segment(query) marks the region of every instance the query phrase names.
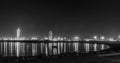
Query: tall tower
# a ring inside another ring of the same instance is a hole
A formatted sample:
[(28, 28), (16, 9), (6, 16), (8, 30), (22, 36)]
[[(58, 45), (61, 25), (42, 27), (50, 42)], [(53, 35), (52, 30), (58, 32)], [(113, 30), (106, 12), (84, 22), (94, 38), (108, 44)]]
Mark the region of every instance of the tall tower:
[(53, 40), (53, 32), (51, 31), (49, 31), (49, 40)]
[(20, 38), (20, 33), (21, 31), (19, 27), (17, 30), (17, 38)]

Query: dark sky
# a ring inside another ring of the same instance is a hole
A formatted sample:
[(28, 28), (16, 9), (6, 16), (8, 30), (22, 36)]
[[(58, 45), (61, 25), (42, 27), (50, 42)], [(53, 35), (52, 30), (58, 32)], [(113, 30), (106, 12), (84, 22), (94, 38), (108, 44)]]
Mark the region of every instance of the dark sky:
[(99, 0), (94, 0), (72, 1), (73, 0), (65, 1), (34, 1), (36, 0), (30, 1), (5, 1), (5, 0), (0, 2), (0, 35), (14, 35), (16, 31), (15, 31), (17, 27), (20, 27), (22, 30), (22, 35), (25, 36), (38, 35), (42, 35), (47, 34), (49, 30), (53, 30), (56, 35), (78, 35), (76, 34), (83, 35), (96, 35), (94, 34), (103, 35), (116, 35), (120, 34), (120, 6), (119, 1), (111, 1)]

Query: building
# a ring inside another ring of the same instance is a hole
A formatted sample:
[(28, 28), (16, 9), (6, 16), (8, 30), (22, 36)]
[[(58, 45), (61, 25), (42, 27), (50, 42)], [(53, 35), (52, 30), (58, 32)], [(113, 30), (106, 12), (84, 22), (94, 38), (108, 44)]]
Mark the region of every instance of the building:
[(49, 31), (49, 35), (48, 36), (49, 40), (53, 40), (53, 32), (51, 31)]
[(21, 31), (19, 27), (17, 30), (17, 38), (20, 38), (20, 35)]

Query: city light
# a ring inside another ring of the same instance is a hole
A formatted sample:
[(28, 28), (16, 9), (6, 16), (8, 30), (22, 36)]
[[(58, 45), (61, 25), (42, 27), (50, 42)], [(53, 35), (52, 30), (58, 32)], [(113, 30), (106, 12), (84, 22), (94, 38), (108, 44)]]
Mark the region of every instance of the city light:
[(97, 36), (93, 36), (94, 39), (97, 40)]
[(32, 37), (31, 40), (38, 40), (38, 38), (36, 37)]
[(50, 38), (46, 37), (45, 36), (44, 40), (48, 40)]
[(112, 38), (109, 38), (109, 41), (117, 41)]
[(104, 38), (106, 37), (102, 36), (100, 38), (102, 41), (106, 39)]
[(78, 36), (80, 35), (72, 37), (72, 39), (69, 39), (65, 37), (58, 36), (54, 36), (52, 31), (49, 31), (48, 36), (45, 37), (45, 38), (31, 37), (27, 38), (25, 37), (21, 37), (21, 29), (19, 28), (17, 28), (16, 32), (16, 36), (14, 37), (8, 37), (0, 38), (0, 40), (35, 40), (42, 41), (46, 40), (53, 41), (84, 41), (82, 40), (87, 41), (118, 41), (116, 40), (120, 41), (120, 36), (117, 37), (117, 40), (113, 39), (114, 38), (110, 38), (103, 36), (102, 36), (99, 38), (98, 36), (94, 36), (91, 38), (92, 37), (86, 38), (82, 38), (82, 39)]
[(81, 39), (77, 36), (75, 36), (73, 40), (75, 41), (79, 41)]
[(90, 41), (90, 39), (83, 39), (86, 41)]

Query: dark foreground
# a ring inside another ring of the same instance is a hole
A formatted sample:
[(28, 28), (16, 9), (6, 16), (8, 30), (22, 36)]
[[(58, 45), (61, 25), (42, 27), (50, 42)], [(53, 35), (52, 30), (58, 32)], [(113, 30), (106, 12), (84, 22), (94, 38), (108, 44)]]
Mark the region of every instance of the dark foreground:
[(0, 58), (0, 63), (120, 63), (120, 55), (116, 55), (118, 56), (109, 56), (105, 57), (93, 56), (73, 56), (59, 57), (54, 56), (52, 57), (46, 57), (42, 58), (38, 57), (30, 57), (24, 58), (26, 57), (22, 58), (24, 57), (20, 58), (11, 57), (7, 58), (9, 57)]

